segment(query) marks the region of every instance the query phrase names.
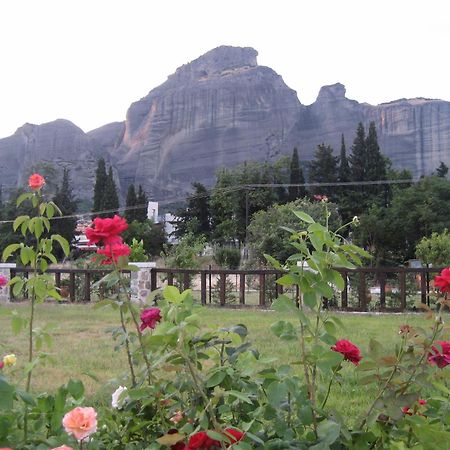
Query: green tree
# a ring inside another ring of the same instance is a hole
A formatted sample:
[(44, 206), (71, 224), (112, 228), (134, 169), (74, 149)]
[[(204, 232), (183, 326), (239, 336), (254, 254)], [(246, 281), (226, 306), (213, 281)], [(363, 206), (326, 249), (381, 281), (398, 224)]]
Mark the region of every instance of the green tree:
[[(379, 147), (375, 122), (371, 122), (369, 128), (366, 140), (366, 153), (367, 157), (366, 162), (366, 167), (364, 179), (366, 181), (381, 181), (387, 179), (387, 164), (386, 159), (382, 154)], [(367, 203), (376, 203), (386, 205), (389, 194), (389, 185), (373, 185), (366, 188), (367, 198), (368, 198)]]
[(107, 177), (105, 161), (102, 157), (98, 161), (96, 172), (96, 178), (94, 188), (93, 207), (92, 211), (94, 212), (101, 211), (105, 208), (103, 208), (104, 195), (106, 187), (107, 181)]
[(143, 247), (146, 254), (153, 257), (159, 256), (166, 242), (164, 230), (162, 224), (156, 224), (151, 220), (147, 219), (144, 221), (139, 221), (135, 220), (128, 224), (128, 228), (122, 235), (125, 242), (131, 246), (133, 243), (133, 238), (138, 241), (143, 241)]
[[(55, 233), (64, 237), (69, 243), (73, 240), (77, 223), (77, 218), (73, 217), (77, 210), (77, 202), (73, 194), (72, 188), (70, 185), (70, 170), (64, 167), (62, 182), (60, 187), (57, 187), (53, 202), (60, 208), (63, 218), (57, 218), (52, 221), (52, 229)], [(63, 252), (59, 249), (57, 256), (62, 258)]]
[(416, 247), (416, 255), (424, 264), (431, 264), (436, 267), (444, 267), (450, 265), (450, 234), (446, 228), (442, 233), (435, 232), (429, 237), (425, 237), (420, 240)]
[(415, 257), (416, 245), (424, 237), (429, 237), (434, 232), (441, 233), (446, 229), (450, 229), (450, 181), (436, 176), (423, 177), (418, 183), (406, 188), (395, 187), (391, 204), (386, 208), (373, 204), (369, 211), (361, 216), (361, 225), (355, 231), (354, 235), (355, 241), (361, 244), (375, 256), (375, 262), (392, 264), (394, 262), (402, 263)]
[(136, 205), (138, 205), (136, 192), (135, 189), (134, 184), (130, 184), (128, 188), (126, 199), (126, 205), (125, 214), (124, 214), (127, 221), (129, 223), (136, 219), (136, 208), (135, 210)]
[[(321, 143), (317, 148), (314, 159), (310, 162), (309, 179), (309, 183), (336, 183), (338, 176), (337, 168), (338, 158), (333, 155), (333, 149), (328, 145)], [(336, 197), (336, 186), (324, 186), (322, 187), (314, 187), (310, 190), (316, 194), (325, 195), (329, 198), (333, 198)]]
[(101, 206), (103, 206), (101, 210), (108, 211), (100, 215), (103, 217), (111, 217), (118, 213), (119, 204), (119, 200), (113, 174), (112, 168), (110, 165), (107, 177)]
[(436, 170), (436, 175), (439, 177), (446, 178), (449, 170), (448, 166), (443, 162), (441, 160), (440, 164)]
[[(252, 218), (248, 231), (249, 236), (248, 243), (250, 249), (251, 259), (251, 264), (258, 266), (265, 263), (264, 253), (270, 255), (279, 261), (284, 262), (288, 257), (297, 252), (297, 250), (292, 244), (289, 238), (290, 234), (281, 227), (291, 228), (300, 231), (307, 228), (307, 223), (300, 223), (297, 217), (293, 214), (292, 210), (300, 210), (305, 212), (315, 219), (316, 221), (325, 225), (326, 219), (325, 211), (326, 209), (330, 212), (330, 216), (328, 220), (331, 228), (336, 229), (340, 226), (341, 220), (338, 211), (337, 205), (333, 203), (313, 202), (305, 198), (282, 205), (274, 205), (266, 211), (259, 211)], [(299, 225), (304, 227), (299, 230)]]
[(204, 236), (207, 240), (210, 236), (211, 228), (210, 201), (210, 196), (208, 191), (204, 185), (197, 182), (192, 183), (193, 192), (186, 198), (186, 207), (177, 211), (175, 215), (179, 218), (176, 225), (175, 235), (178, 237), (182, 237), (185, 233), (191, 233), (196, 237)]
[(145, 222), (148, 218), (147, 213), (147, 207), (149, 200), (149, 199), (146, 193), (143, 189), (141, 185), (138, 186), (137, 200), (137, 204), (140, 208), (136, 209), (135, 215), (135, 219), (141, 222)]
[[(297, 148), (294, 148), (290, 165), (290, 175), (289, 184), (293, 185), (296, 184), (305, 184), (305, 180), (303, 172), (300, 163)], [(299, 198), (307, 197), (307, 189), (303, 186), (289, 186), (288, 191), (288, 199), (290, 202), (294, 201)]]
[[(344, 222), (348, 221), (353, 217), (352, 215), (353, 209), (352, 205), (351, 190), (350, 186), (346, 185), (337, 187), (339, 210)], [(349, 163), (347, 156), (344, 136), (342, 133), (341, 138), (341, 145), (339, 162), (338, 171), (338, 181), (344, 183), (351, 181), (351, 175)]]

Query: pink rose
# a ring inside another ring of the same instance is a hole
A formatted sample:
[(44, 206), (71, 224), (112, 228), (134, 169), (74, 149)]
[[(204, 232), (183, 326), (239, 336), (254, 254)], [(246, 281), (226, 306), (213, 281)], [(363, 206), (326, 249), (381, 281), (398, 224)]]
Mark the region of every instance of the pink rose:
[(7, 285), (8, 281), (8, 280), (4, 275), (0, 274), (0, 288), (1, 288)]
[(149, 308), (142, 311), (140, 316), (141, 320), (141, 324), (140, 329), (142, 331), (146, 328), (154, 329), (157, 323), (162, 319), (160, 309), (155, 307), (151, 307), (153, 308)]
[(335, 345), (330, 348), (334, 351), (338, 352), (344, 355), (344, 360), (349, 361), (355, 365), (358, 365), (362, 358), (359, 348), (348, 340), (338, 340)]
[(28, 182), (30, 188), (34, 190), (38, 190), (42, 188), (45, 184), (45, 179), (39, 174), (35, 173), (30, 176)]
[(65, 446), (67, 445), (63, 445), (52, 449), (50, 450), (73, 450), (73, 448), (71, 447)]
[(94, 408), (90, 407), (77, 407), (65, 414), (62, 423), (67, 433), (73, 435), (76, 439), (81, 441), (97, 431), (97, 414)]

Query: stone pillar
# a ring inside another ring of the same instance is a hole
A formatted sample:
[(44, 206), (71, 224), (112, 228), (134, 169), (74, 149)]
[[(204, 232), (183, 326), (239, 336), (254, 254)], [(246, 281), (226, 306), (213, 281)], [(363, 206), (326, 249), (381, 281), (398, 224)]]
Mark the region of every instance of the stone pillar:
[(156, 267), (156, 262), (134, 262), (129, 264), (136, 266), (140, 269), (137, 271), (131, 272), (131, 297), (132, 301), (144, 304), (150, 292), (151, 284), (151, 269)]
[[(11, 269), (15, 269), (17, 264), (13, 263), (0, 263), (0, 274), (7, 278), (9, 282), (11, 278)], [(0, 288), (0, 302), (9, 302), (10, 300), (10, 288), (9, 286), (5, 286), (2, 288)]]

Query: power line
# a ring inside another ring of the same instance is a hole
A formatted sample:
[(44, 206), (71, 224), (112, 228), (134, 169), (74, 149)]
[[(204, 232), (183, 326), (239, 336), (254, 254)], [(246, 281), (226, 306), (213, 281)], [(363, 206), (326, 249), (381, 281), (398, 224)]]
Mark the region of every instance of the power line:
[[(300, 184), (286, 183), (275, 184), (277, 183), (259, 184), (246, 184), (220, 188), (213, 188), (209, 189), (207, 194), (193, 195), (189, 197), (193, 199), (207, 198), (212, 192), (231, 193), (237, 191), (249, 189), (260, 188), (298, 187), (319, 187), (342, 186), (355, 186), (378, 185), (405, 184), (417, 183), (419, 180), (405, 179), (400, 180), (382, 180), (370, 181), (348, 182), (316, 183), (304, 183)], [(79, 213), (69, 215), (55, 216), (49, 220), (59, 220), (63, 219), (88, 217), (103, 214), (148, 208), (148, 204), (139, 204), (141, 205), (127, 206), (107, 210)], [(172, 204), (186, 198), (180, 198), (173, 200), (164, 200), (157, 203), (160, 205), (165, 205)], [(0, 224), (14, 223), (14, 220), (1, 220)]]

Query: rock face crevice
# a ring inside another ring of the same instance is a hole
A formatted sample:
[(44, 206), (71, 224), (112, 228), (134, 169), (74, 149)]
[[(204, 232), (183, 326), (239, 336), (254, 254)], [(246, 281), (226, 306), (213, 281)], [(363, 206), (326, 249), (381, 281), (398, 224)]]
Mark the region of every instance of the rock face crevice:
[(25, 183), (31, 166), (41, 161), (70, 168), (76, 195), (82, 199), (91, 199), (97, 159), (102, 156), (112, 165), (123, 197), (130, 183), (140, 184), (156, 200), (181, 199), (189, 191), (191, 182), (198, 181), (210, 186), (214, 183), (216, 171), (222, 167), (230, 167), (246, 161), (270, 161), (284, 154), (291, 155), (294, 147), (298, 147), (301, 160), (312, 160), (317, 145), (323, 141), (332, 145), (338, 155), (342, 132), (350, 149), (358, 122), (368, 125), (371, 120), (376, 122), (381, 150), (392, 160), (394, 167), (410, 169), (416, 177), (431, 173), (442, 161), (450, 166), (450, 102), (417, 98), (399, 100), (375, 106), (346, 98), (345, 86), (339, 83), (322, 87), (315, 102), (307, 106), (300, 104), (296, 92), (286, 85), (281, 76), (270, 68), (257, 65), (257, 51), (251, 48), (221, 46), (177, 69), (164, 83), (130, 106), (124, 122), (112, 123), (86, 133), (69, 121), (59, 120), (43, 125), (24, 124), (14, 135), (0, 140), (0, 176), (4, 191)]

